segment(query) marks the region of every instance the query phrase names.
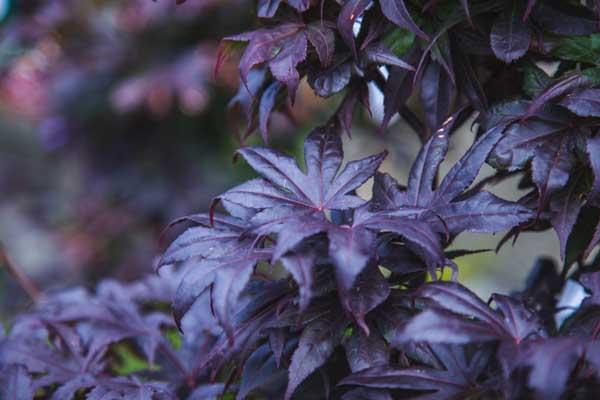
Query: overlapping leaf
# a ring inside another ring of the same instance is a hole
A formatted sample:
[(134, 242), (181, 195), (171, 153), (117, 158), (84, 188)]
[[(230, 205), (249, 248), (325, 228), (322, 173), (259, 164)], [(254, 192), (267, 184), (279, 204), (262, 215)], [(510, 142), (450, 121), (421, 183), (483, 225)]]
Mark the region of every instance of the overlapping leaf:
[(456, 163), (444, 178), (437, 189), (433, 187), (439, 166), (445, 155), (448, 147), (448, 132), (453, 126), (453, 117), (450, 117), (444, 126), (440, 128), (423, 147), (411, 169), (407, 188), (403, 191), (390, 177), (380, 178), (381, 185), (374, 197), (375, 204), (391, 213), (398, 212), (412, 213), (420, 220), (428, 222), (439, 231), (455, 234), (465, 231), (492, 232), (508, 229), (530, 218), (532, 213), (522, 206), (505, 201), (487, 192), (483, 191), (465, 197), (460, 195), (472, 184), (488, 154), (501, 138), (505, 125), (501, 124), (491, 129), (475, 142), (465, 155)]

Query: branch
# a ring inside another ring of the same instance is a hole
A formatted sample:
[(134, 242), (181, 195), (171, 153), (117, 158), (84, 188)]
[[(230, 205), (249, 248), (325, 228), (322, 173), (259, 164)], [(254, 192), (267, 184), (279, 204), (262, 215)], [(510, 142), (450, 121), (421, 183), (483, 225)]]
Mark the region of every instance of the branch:
[(28, 276), (23, 273), (20, 268), (17, 268), (10, 259), (7, 254), (2, 242), (0, 242), (0, 263), (17, 282), (21, 288), (25, 291), (32, 300), (36, 302), (42, 298), (43, 298), (43, 294)]

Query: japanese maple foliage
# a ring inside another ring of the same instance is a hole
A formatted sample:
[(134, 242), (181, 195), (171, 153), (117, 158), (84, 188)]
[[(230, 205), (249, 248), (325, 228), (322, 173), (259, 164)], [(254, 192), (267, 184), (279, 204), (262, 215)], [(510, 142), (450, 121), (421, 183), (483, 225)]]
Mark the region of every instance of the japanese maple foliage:
[[(513, 0), (454, 1), (366, 0), (258, 0), (259, 29), (224, 38), (215, 69), (233, 52), (243, 49), (239, 62), (240, 88), (232, 103), (242, 106), (247, 118), (246, 136), (259, 129), (266, 143), (271, 113), (292, 107), (303, 78), (318, 96), (340, 98), (332, 118), (306, 135), (302, 162), (270, 147), (242, 146), (237, 153), (259, 176), (216, 196), (207, 213), (186, 216), (174, 222), (187, 228), (166, 249), (156, 267), (162, 275), (126, 285), (107, 280), (92, 292), (80, 290), (44, 296), (32, 310), (19, 316), (0, 345), (0, 394), (9, 399), (49, 398), (56, 399), (221, 399), (525, 399), (594, 398), (600, 387), (600, 258), (594, 254), (600, 241), (600, 69), (600, 3), (591, 1)], [(494, 294), (486, 301), (458, 282), (461, 273), (453, 260), (481, 250), (475, 249), (449, 250), (456, 237), (465, 232), (508, 232), (498, 246), (522, 232), (555, 229), (560, 245), (562, 272), (554, 262), (540, 256), (526, 284), (514, 294)], [(383, 122), (373, 130), (390, 131), (393, 117), (399, 113), (423, 142), (404, 184), (379, 169), (388, 152), (344, 162), (342, 137), (350, 132), (357, 105), (369, 109), (368, 92), (383, 93)], [(454, 132), (472, 122), (475, 140), (444, 176), (438, 172)], [(559, 298), (569, 285), (581, 285), (589, 296), (563, 318)], [(524, 194), (517, 202), (500, 198), (485, 187), (517, 177)], [(119, 357), (125, 347), (148, 366), (119, 375)], [(357, 190), (372, 180), (371, 194), (362, 198)], [(485, 162), (495, 169), (491, 176), (478, 177)], [(177, 344), (172, 340), (178, 329), (182, 333)]]

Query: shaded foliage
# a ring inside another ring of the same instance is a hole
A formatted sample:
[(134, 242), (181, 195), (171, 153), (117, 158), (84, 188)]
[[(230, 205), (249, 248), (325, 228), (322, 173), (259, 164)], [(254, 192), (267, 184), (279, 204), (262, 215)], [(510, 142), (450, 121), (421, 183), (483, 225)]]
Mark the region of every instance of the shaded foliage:
[[(157, 267), (168, 269), (168, 276), (149, 285), (100, 284), (93, 295), (80, 290), (49, 297), (18, 318), (0, 347), (1, 375), (9, 394), (29, 396), (35, 389), (55, 398), (122, 396), (217, 398), (228, 392), (242, 398), (312, 399), (589, 398), (597, 391), (600, 375), (598, 352), (600, 281), (597, 258), (590, 258), (600, 240), (597, 212), (600, 181), (597, 92), (599, 87), (597, 2), (488, 0), (482, 1), (258, 1), (261, 28), (223, 39), (216, 68), (235, 50), (245, 45), (239, 64), (241, 86), (234, 100), (244, 108), (249, 134), (260, 128), (266, 142), (271, 112), (291, 106), (304, 76), (316, 94), (325, 98), (341, 93), (340, 106), (326, 123), (310, 132), (304, 142), (304, 163), (272, 148), (245, 145), (236, 153), (260, 175), (217, 196), (206, 214), (189, 215), (175, 222), (187, 224), (184, 232), (169, 245)], [(522, 232), (551, 228), (557, 232), (563, 261), (562, 273), (552, 261), (540, 260), (522, 292), (492, 295), (487, 303), (455, 280), (459, 269), (452, 259), (478, 250), (447, 250), (461, 232), (508, 232), (500, 244)], [(405, 186), (379, 170), (387, 152), (344, 163), (342, 137), (350, 132), (355, 106), (369, 107), (366, 94), (376, 89), (383, 93), (383, 132), (397, 113), (410, 124), (423, 142)], [(442, 178), (438, 171), (452, 136), (475, 113), (475, 138), (467, 151)], [(110, 373), (119, 344), (128, 346), (149, 364), (144, 372), (116, 378)], [(562, 322), (556, 300), (569, 284), (582, 286), (590, 295)], [(499, 198), (485, 187), (518, 175), (525, 194), (515, 202)], [(183, 333), (181, 347), (173, 348), (164, 335), (178, 327)], [(495, 169), (491, 176), (476, 180), (486, 162)], [(373, 180), (370, 197), (361, 198), (364, 183)], [(173, 324), (162, 306), (172, 300)], [(555, 72), (546, 66), (548, 59), (559, 63)], [(446, 268), (452, 271), (451, 281), (442, 280)]]

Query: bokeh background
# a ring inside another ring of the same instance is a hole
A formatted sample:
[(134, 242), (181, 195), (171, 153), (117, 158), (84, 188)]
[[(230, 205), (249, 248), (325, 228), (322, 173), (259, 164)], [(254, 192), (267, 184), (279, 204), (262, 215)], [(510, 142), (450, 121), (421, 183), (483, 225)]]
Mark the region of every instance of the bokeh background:
[[(168, 232), (161, 241), (161, 233), (171, 219), (207, 209), (212, 197), (254, 175), (243, 163), (232, 164), (232, 157), (245, 126), (240, 111), (228, 106), (238, 87), (236, 57), (227, 62), (217, 77), (212, 74), (219, 38), (257, 27), (253, 0), (189, 0), (178, 7), (173, 0), (0, 0), (0, 239), (11, 261), (45, 291), (76, 285), (88, 286), (107, 275), (128, 281), (151, 271), (162, 248), (177, 232)], [(482, 295), (519, 289), (538, 254), (544, 254), (557, 258), (558, 243), (552, 232), (522, 235), (513, 248), (509, 243), (496, 256), (492, 251), (459, 259), (461, 279)], [(344, 139), (349, 160), (388, 148), (392, 154), (382, 167), (403, 182), (420, 145), (415, 134), (398, 118), (383, 136), (374, 132), (381, 114), (381, 94), (371, 90), (372, 115), (356, 114), (352, 140)], [(291, 113), (275, 115), (271, 122), (272, 146), (299, 156), (303, 138), (311, 128), (327, 120), (340, 98), (318, 99), (304, 82)], [(0, 317), (4, 319), (27, 306), (28, 299), (4, 268), (0, 270)], [(446, 171), (473, 140), (471, 120), (452, 138), (452, 149), (441, 170)], [(453, 247), (473, 249), (494, 249), (502, 233), (493, 236), (467, 235), (459, 237)], [(517, 199), (513, 184), (491, 189), (506, 198)], [(259, 139), (251, 136), (245, 143), (260, 143)], [(369, 193), (368, 185), (361, 192), (366, 197)]]

